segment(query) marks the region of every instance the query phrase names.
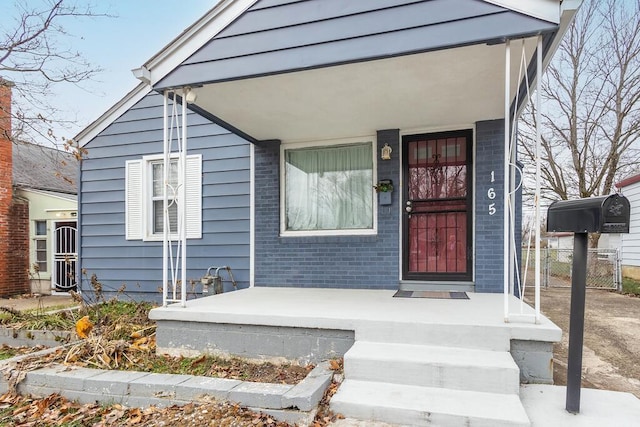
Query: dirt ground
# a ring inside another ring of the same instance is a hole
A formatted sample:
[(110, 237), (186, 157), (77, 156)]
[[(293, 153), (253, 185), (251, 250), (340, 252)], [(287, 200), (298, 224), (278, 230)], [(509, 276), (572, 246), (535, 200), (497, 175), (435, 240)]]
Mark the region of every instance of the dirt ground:
[[(640, 398), (640, 298), (628, 296), (605, 290), (588, 289), (586, 297), (584, 343), (583, 354), (583, 387), (629, 392)], [(550, 288), (541, 290), (541, 311), (564, 331), (562, 341), (554, 346), (554, 380), (556, 384), (566, 384), (566, 375), (570, 304), (571, 293), (570, 288)]]

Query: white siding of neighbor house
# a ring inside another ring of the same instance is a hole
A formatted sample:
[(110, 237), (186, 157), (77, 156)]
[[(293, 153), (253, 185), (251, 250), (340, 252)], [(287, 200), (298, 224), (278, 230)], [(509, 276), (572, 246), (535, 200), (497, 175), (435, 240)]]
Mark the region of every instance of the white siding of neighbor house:
[(621, 193), (630, 201), (630, 230), (629, 234), (622, 234), (621, 238), (622, 254), (622, 266), (629, 266), (640, 267), (640, 181), (636, 183), (623, 187)]

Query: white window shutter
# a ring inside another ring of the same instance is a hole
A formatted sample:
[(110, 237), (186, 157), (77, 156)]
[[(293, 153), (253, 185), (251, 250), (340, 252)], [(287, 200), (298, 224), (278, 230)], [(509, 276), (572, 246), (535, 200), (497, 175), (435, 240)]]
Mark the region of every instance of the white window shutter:
[(202, 155), (188, 155), (186, 159), (187, 170), (186, 175), (186, 209), (187, 231), (187, 238), (192, 239), (198, 239), (202, 238)]
[(143, 160), (126, 161), (125, 194), (125, 219), (126, 240), (139, 240), (143, 238), (143, 181)]

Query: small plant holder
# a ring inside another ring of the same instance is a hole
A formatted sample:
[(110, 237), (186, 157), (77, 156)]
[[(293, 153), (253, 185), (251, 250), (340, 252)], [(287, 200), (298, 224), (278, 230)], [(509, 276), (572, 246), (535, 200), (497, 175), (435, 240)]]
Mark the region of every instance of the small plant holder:
[(380, 180), (377, 185), (373, 186), (378, 194), (379, 204), (383, 206), (390, 205), (392, 204), (392, 199), (393, 185), (392, 180), (389, 179), (385, 180)]

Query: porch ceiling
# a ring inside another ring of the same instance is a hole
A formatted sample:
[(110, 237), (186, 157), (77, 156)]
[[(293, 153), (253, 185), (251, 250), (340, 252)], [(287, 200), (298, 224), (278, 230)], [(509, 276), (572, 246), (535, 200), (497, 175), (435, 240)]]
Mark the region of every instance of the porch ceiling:
[[(279, 139), (283, 141), (317, 140), (374, 134), (379, 129), (399, 128), (403, 130), (433, 128), (449, 128), (474, 124), (476, 121), (502, 118), (504, 114), (504, 45), (487, 45), (483, 44), (384, 59), (247, 79), (209, 84), (194, 89), (197, 95), (196, 105), (257, 140)], [(519, 82), (518, 74), (521, 57), (521, 43), (515, 41), (512, 45), (511, 68), (511, 99)], [(535, 49), (535, 37), (525, 40), (527, 65)]]

